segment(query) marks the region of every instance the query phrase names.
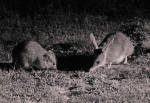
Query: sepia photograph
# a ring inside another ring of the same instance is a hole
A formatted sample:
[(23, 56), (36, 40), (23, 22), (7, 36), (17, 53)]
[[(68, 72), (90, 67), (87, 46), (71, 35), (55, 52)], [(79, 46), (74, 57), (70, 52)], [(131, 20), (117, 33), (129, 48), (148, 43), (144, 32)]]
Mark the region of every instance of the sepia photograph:
[(0, 0), (0, 103), (150, 103), (150, 8), (148, 0), (71, 0)]

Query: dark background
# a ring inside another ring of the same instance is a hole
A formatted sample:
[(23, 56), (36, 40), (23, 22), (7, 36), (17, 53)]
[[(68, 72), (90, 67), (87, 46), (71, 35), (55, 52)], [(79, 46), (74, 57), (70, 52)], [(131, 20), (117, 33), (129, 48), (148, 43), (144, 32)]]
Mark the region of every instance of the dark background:
[(21, 16), (25, 16), (29, 15), (34, 16), (39, 13), (45, 15), (48, 13), (70, 13), (78, 13), (76, 14), (85, 13), (97, 15), (98, 14), (111, 16), (116, 15), (127, 15), (131, 16), (133, 15), (137, 15), (141, 16), (145, 14), (145, 15), (149, 15), (150, 11), (149, 1), (147, 0), (0, 0), (0, 11), (1, 13), (5, 13), (7, 11), (11, 11), (19, 13)]

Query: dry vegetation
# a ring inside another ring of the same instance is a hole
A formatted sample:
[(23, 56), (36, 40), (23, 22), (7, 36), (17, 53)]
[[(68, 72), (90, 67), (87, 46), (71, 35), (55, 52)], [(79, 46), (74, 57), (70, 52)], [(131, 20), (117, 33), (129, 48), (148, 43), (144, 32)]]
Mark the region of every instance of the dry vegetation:
[[(18, 42), (26, 39), (30, 39), (38, 41), (44, 48), (49, 49), (54, 49), (58, 59), (59, 71), (43, 70), (38, 70), (26, 71), (21, 68), (19, 70), (15, 70), (14, 71), (15, 67), (7, 66), (12, 64), (8, 64), (0, 63), (0, 103), (125, 103), (146, 103), (150, 102), (150, 56), (148, 47), (150, 38), (149, 33), (150, 27), (148, 19), (139, 18), (135, 18), (120, 20), (111, 20), (106, 16), (99, 16), (81, 15), (69, 14), (63, 15), (57, 14), (45, 16), (39, 15), (34, 18), (27, 17), (25, 18), (20, 18), (17, 14), (13, 15), (9, 13), (5, 14), (0, 20), (0, 62), (11, 61), (11, 52), (14, 46)], [(117, 31), (115, 30), (120, 30), (126, 33), (131, 37), (136, 47), (135, 53), (129, 60), (129, 65), (114, 65), (111, 69), (105, 68), (101, 68), (93, 73), (86, 72), (90, 67), (90, 63), (92, 63), (92, 57), (94, 48), (92, 44), (89, 39), (89, 35), (92, 31), (97, 39), (99, 43), (107, 34), (107, 33)], [(76, 59), (82, 59), (83, 64), (79, 65), (80, 60)], [(74, 62), (74, 67), (72, 67), (72, 62)]]

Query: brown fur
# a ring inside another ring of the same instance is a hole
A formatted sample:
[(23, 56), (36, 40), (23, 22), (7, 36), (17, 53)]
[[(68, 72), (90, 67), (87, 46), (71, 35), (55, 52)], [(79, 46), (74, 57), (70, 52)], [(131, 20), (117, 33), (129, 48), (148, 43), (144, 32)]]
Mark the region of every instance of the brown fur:
[(41, 45), (34, 41), (24, 41), (20, 43), (16, 46), (14, 48), (12, 52), (13, 63), (16, 64), (17, 67), (18, 65), (24, 68), (29, 68), (34, 66), (40, 69), (49, 68), (56, 68), (56, 58), (54, 52), (50, 51), (47, 52)]

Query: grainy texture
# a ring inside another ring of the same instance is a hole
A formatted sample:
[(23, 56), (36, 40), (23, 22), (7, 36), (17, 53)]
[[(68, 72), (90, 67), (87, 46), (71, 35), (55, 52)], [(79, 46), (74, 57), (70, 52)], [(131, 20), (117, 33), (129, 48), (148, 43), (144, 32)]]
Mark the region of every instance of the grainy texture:
[(13, 63), (17, 65), (19, 65), (26, 69), (30, 67), (35, 66), (40, 69), (51, 68), (56, 68), (56, 59), (55, 55), (52, 51), (48, 51), (48, 53), (41, 45), (34, 41), (24, 41), (20, 43), (16, 46), (14, 48), (12, 52)]
[(101, 48), (102, 52), (102, 53), (99, 54), (94, 63), (93, 66), (90, 71), (92, 71), (100, 67), (101, 66), (105, 66), (106, 64), (110, 65), (116, 63), (114, 64), (118, 64), (121, 63), (124, 59), (126, 63), (127, 61), (127, 57), (133, 54), (134, 52), (134, 48), (133, 44), (130, 40), (129, 37), (125, 36), (126, 35), (120, 32), (116, 32), (116, 33), (108, 35), (107, 35), (99, 46)]
[[(150, 103), (150, 51), (144, 52), (143, 56), (138, 54), (136, 49), (136, 58), (132, 57), (129, 60), (130, 65), (112, 65), (111, 69), (104, 67), (98, 69), (92, 73), (87, 72), (92, 65), (93, 52), (94, 48), (93, 44), (89, 41), (89, 35), (92, 31), (98, 43), (98, 44), (105, 38), (107, 34), (119, 30), (123, 24), (124, 33), (129, 35), (134, 42), (139, 43), (139, 38), (143, 36), (149, 36), (149, 33), (143, 34), (141, 30), (142, 24), (140, 24), (140, 20), (141, 20), (149, 24), (150, 20), (145, 18), (139, 18), (142, 16), (147, 17), (142, 14), (150, 15), (147, 12), (143, 13), (139, 12), (140, 7), (137, 9), (133, 7), (138, 6), (133, 3), (134, 6), (130, 6), (132, 1), (144, 1), (146, 0), (102, 0), (107, 3), (104, 6), (101, 2), (101, 0), (96, 0), (97, 1), (106, 8), (112, 11), (103, 10), (110, 15), (110, 17), (105, 15), (100, 11), (101, 15), (99, 13), (95, 15), (90, 14), (86, 14), (86, 12), (81, 12), (81, 14), (75, 14), (71, 12), (73, 6), (70, 6), (65, 3), (64, 4), (69, 12), (64, 14), (61, 6), (61, 12), (52, 7), (56, 5), (50, 4), (48, 7), (44, 5), (44, 8), (39, 7), (35, 2), (41, 1), (42, 3), (46, 0), (25, 0), (27, 2), (32, 2), (33, 5), (37, 5), (40, 9), (41, 14), (38, 12), (35, 13), (35, 17), (25, 16), (21, 17), (19, 14), (12, 12), (8, 12), (2, 4), (6, 2), (7, 6), (8, 5), (7, 1), (11, 2), (16, 1), (22, 2), (23, 0), (1, 0), (0, 7), (0, 15), (0, 45), (2, 49), (0, 55), (0, 61), (6, 61), (12, 59), (7, 57), (7, 54), (10, 54), (12, 50), (16, 43), (23, 40), (34, 40), (41, 44), (44, 48), (51, 49), (51, 47), (54, 49), (56, 56), (65, 55), (58, 58), (58, 68), (61, 69), (56, 71), (50, 70), (33, 70), (29, 72), (21, 69), (17, 70), (13, 70), (10, 68), (14, 67), (7, 63), (0, 63), (0, 103)], [(63, 2), (67, 1), (72, 2), (81, 1), (83, 4), (79, 7), (77, 2), (76, 6), (81, 11), (81, 6), (84, 7), (86, 2), (88, 9), (83, 9), (88, 11), (91, 4), (91, 11), (102, 10), (98, 8), (102, 6), (96, 6), (95, 0), (90, 0), (95, 4), (88, 3), (89, 0), (47, 0), (57, 2), (61, 1)], [(125, 3), (125, 5), (119, 5), (119, 3), (116, 3), (120, 9), (117, 10), (111, 2), (117, 2), (115, 1), (119, 1), (121, 4)], [(33, 12), (24, 11), (24, 7), (20, 6), (23, 10), (22, 12), (18, 6), (14, 6), (19, 9), (22, 14), (26, 12), (33, 15)], [(144, 41), (144, 45), (149, 45), (150, 38), (147, 38), (147, 41)], [(140, 17), (136, 16), (131, 15), (129, 14), (139, 13)], [(118, 10), (124, 14), (124, 16), (118, 15)], [(30, 6), (26, 3), (28, 9), (33, 10)], [(1, 10), (5, 10), (3, 14), (1, 14)], [(58, 45), (51, 46), (53, 44), (59, 44)], [(130, 1), (130, 5), (126, 4)], [(5, 43), (1, 41), (5, 39)], [(127, 18), (128, 15), (132, 18)], [(22, 5), (26, 5), (23, 2)], [(147, 4), (149, 8), (149, 3), (147, 3)], [(116, 17), (111, 17), (114, 15)], [(108, 5), (107, 2), (110, 2)], [(84, 71), (85, 68), (87, 71)], [(139, 5), (142, 3), (138, 3)], [(14, 9), (13, 7), (10, 8)]]

